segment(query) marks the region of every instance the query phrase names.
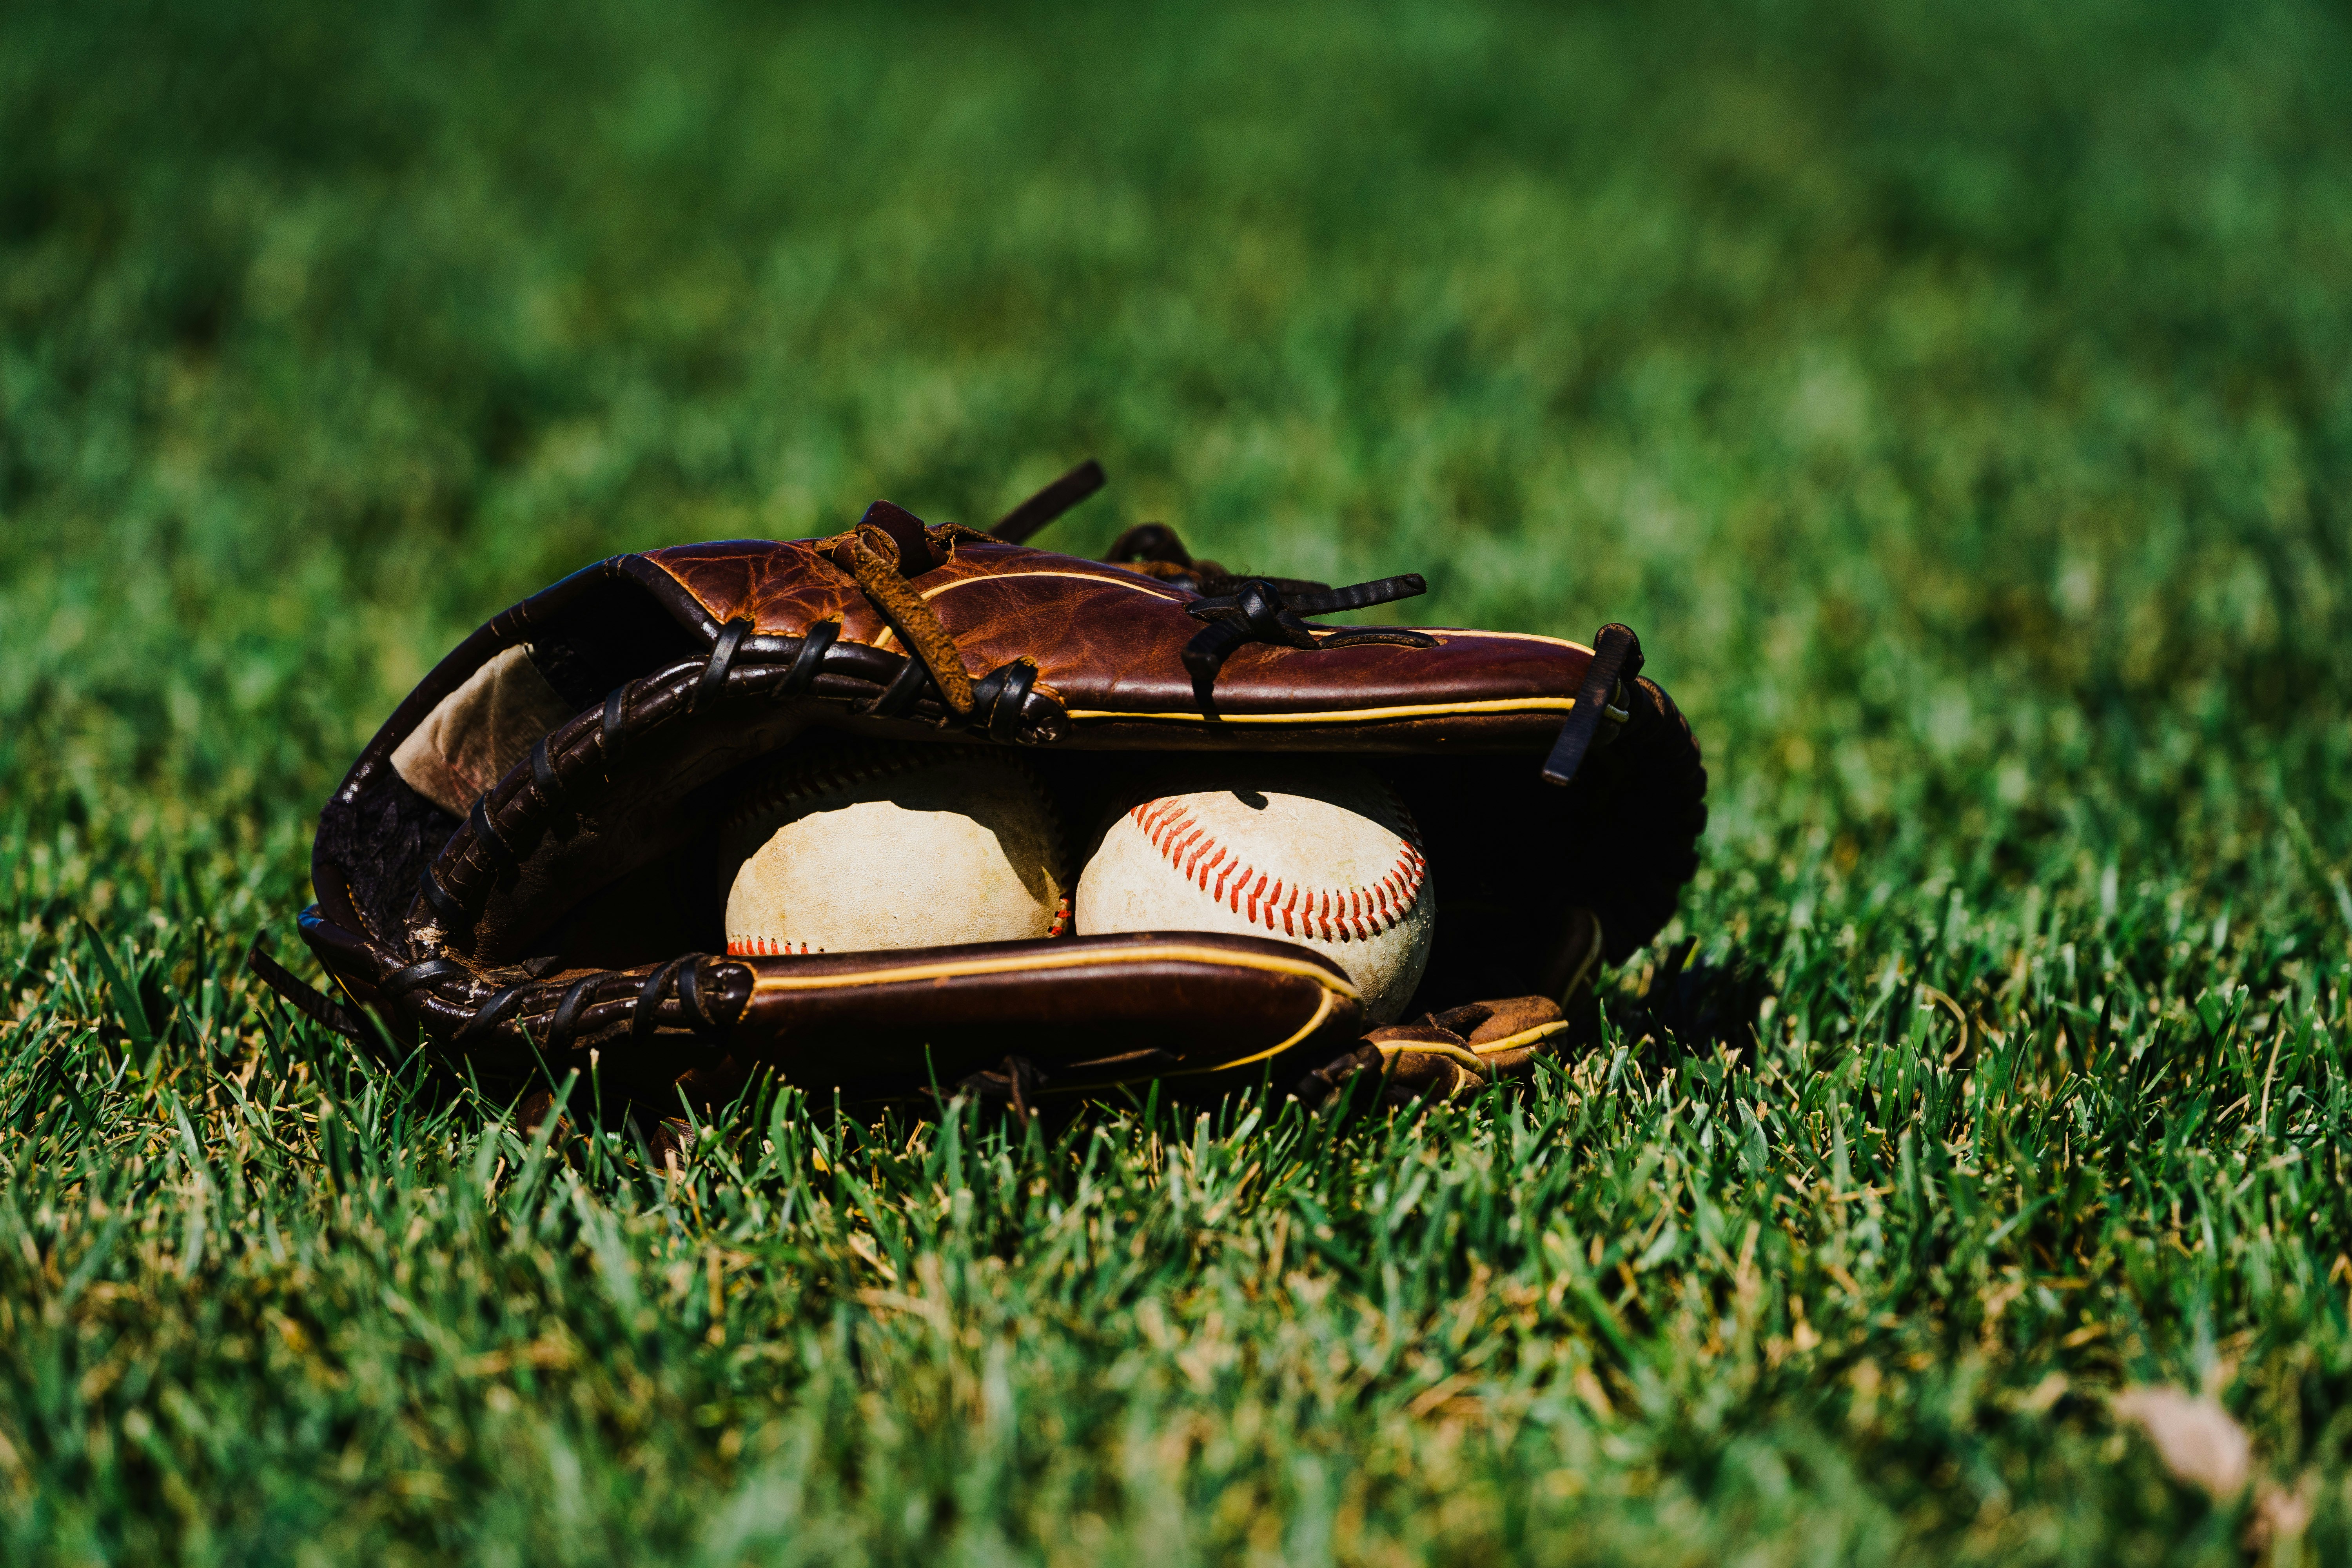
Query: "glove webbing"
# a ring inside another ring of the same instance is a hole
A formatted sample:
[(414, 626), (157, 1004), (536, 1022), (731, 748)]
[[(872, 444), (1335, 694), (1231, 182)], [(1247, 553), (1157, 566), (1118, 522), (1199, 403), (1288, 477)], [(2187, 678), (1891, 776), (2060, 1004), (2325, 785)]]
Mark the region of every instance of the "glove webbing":
[[(724, 994), (736, 966), (715, 955), (690, 953), (645, 970), (598, 971), (567, 984), (543, 984), (527, 979), (498, 987), (455, 961), (438, 957), (408, 965), (376, 983), (387, 1001), (415, 994), (422, 1001), (456, 1015), (448, 1038), (457, 1046), (485, 1039), (508, 1024), (522, 1026), (524, 1040), (548, 1051), (568, 1050), (582, 1034), (601, 1035), (614, 1022), (626, 1018), (629, 1040), (643, 1045), (667, 1021), (704, 1039), (725, 1028), (740, 1011), (741, 1000)], [(258, 955), (256, 970), (286, 995), (278, 980), (261, 968), (267, 955)], [(289, 994), (288, 1000), (310, 1013), (303, 1000)], [(343, 1033), (336, 1021), (319, 1019)]]

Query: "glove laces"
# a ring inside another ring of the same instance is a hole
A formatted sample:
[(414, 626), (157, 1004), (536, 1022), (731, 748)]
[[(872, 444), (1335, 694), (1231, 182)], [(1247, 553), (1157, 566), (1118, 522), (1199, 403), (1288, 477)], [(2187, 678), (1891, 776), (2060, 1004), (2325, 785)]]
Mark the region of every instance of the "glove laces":
[(1434, 637), (1402, 627), (1381, 626), (1319, 628), (1309, 626), (1303, 616), (1339, 613), (1420, 595), (1427, 590), (1423, 577), (1409, 574), (1339, 588), (1286, 587), (1265, 577), (1244, 580), (1231, 593), (1201, 598), (1185, 606), (1191, 616), (1212, 623), (1193, 637), (1181, 656), (1204, 711), (1213, 708), (1213, 682), (1229, 655), (1247, 643), (1262, 642), (1307, 650), (1373, 644), (1424, 647), (1436, 646)]

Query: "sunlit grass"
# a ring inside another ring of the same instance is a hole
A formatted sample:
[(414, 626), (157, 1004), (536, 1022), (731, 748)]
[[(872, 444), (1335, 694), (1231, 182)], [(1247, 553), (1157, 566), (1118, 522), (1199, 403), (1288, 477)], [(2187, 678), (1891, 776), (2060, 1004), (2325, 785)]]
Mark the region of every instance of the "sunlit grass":
[[(1612, 14), (1419, 7), (804, 15), (704, 7), (388, 11), (331, 22), (299, 8), (29, 9), (0, 16), (0, 1529), (9, 1560), (691, 1562), (851, 1560), (2241, 1561), (2254, 1509), (2172, 1481), (2106, 1400), (2142, 1381), (2212, 1391), (2253, 1435), (2260, 1488), (2307, 1500), (2314, 1559), (2352, 1547), (2352, 1206), (2345, 1197), (2352, 669), (2352, 136), (2335, 100), (2352, 61), (2342, 19), (2299, 6), (1938, 10), (1827, 5)], [(1088, 452), (1115, 483), (1045, 541), (1088, 551), (1150, 516), (1224, 562), (1343, 580), (1424, 572), (1417, 618), (1582, 635), (1626, 620), (1708, 748), (1715, 822), (1682, 920), (1612, 983), (1607, 1037), (1521, 1098), (1408, 1117), (1309, 1121), (1276, 1100), (1211, 1112), (1139, 1101), (1029, 1132), (978, 1115), (866, 1123), (780, 1090), (722, 1117), (677, 1173), (607, 1133), (551, 1151), (446, 1081), (375, 1075), (258, 993), (237, 962), (257, 931), (290, 956), (315, 807), (399, 695), (481, 618), (604, 552), (697, 538), (821, 532), (884, 493), (932, 520), (981, 522)]]

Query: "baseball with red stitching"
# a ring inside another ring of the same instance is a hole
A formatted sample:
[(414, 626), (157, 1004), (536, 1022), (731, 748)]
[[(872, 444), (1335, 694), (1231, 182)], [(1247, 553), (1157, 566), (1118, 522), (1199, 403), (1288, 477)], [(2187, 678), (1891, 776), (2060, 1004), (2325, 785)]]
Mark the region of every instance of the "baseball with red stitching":
[(894, 950), (1059, 936), (1068, 926), (1070, 902), (1062, 824), (1034, 772), (1013, 756), (901, 744), (854, 742), (790, 757), (747, 786), (720, 827), (719, 861), (724, 890), (727, 952), (736, 957)]
[(1328, 763), (1222, 769), (1215, 786), (1151, 795), (1113, 816), (1078, 879), (1076, 929), (1084, 933), (1198, 930), (1276, 938), (1319, 952), (1339, 965), (1358, 989), (1367, 1022), (1384, 1025), (1401, 1015), (1425, 969), (1437, 907), (1418, 827), (1394, 792), (1360, 763)]

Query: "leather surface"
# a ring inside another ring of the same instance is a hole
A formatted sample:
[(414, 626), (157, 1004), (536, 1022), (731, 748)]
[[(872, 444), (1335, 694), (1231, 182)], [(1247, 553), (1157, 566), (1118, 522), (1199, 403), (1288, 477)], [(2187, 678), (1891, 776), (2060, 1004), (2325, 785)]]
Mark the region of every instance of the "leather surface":
[[(800, 1087), (871, 1096), (908, 1093), (934, 1080), (947, 1085), (1010, 1054), (1035, 1062), (1052, 1093), (1074, 1092), (1141, 1077), (1181, 1077), (1253, 1068), (1298, 1076), (1301, 1062), (1325, 1059), (1345, 1048), (1363, 1027), (1356, 996), (1342, 973), (1321, 957), (1282, 942), (1184, 931), (1050, 939), (873, 953), (725, 960), (717, 968), (749, 974), (748, 997), (715, 1039), (672, 1002), (651, 1034), (636, 1033), (632, 999), (652, 965), (599, 979), (567, 971), (544, 973), (515, 1014), (537, 1040), (565, 994), (583, 981), (595, 987), (572, 1037), (544, 1052), (488, 1038), (474, 1053), (474, 1067), (509, 1089), (549, 1070), (559, 1076), (595, 1053), (599, 1068), (614, 1085), (654, 1094), (677, 1082), (702, 1105), (720, 1102), (765, 1068)], [(386, 954), (313, 908), (302, 917), (303, 937), (354, 1000), (405, 1015), (445, 1039), (463, 1026), (473, 1007), (516, 974), (447, 974), (394, 999), (386, 992)]]
[[(600, 1050), (610, 1079), (659, 1100), (675, 1085), (707, 1104), (767, 1066), (811, 1087), (906, 1090), (919, 1074), (947, 1079), (1009, 1060), (1037, 1064), (1046, 1093), (1171, 1074), (1202, 1085), (1340, 1057), (1362, 1033), (1358, 1002), (1331, 967), (1291, 944), (1207, 933), (1078, 939), (942, 950), (938, 973), (873, 975), (874, 955), (667, 962), (715, 949), (688, 905), (701, 896), (693, 847), (746, 764), (832, 730), (982, 746), (1020, 742), (1024, 755), (1066, 768), (1127, 768), (1123, 750), (1250, 749), (1402, 754), (1427, 798), (1460, 807), (1454, 866), (1434, 861), (1441, 900), (1459, 896), (1465, 919), (1440, 930), (1430, 977), (1458, 988), (1433, 1002), (1548, 987), (1568, 979), (1562, 960), (1590, 949), (1576, 911), (1596, 910), (1612, 960), (1646, 940), (1670, 917), (1704, 818), (1705, 773), (1680, 714), (1652, 682), (1627, 683), (1628, 720), (1565, 792), (1535, 779), (1593, 656), (1584, 646), (1544, 637), (1429, 627), (1436, 646), (1239, 647), (1226, 660), (1204, 712), (1181, 657), (1200, 629), (1188, 583), (940, 530), (877, 509), (908, 562), (908, 580), (973, 677), (1034, 659), (1035, 686), (1004, 702), (1018, 721), (957, 731), (856, 581), (810, 542), (740, 542), (679, 547), (601, 562), (494, 618), (446, 658), (379, 730), (322, 814), (304, 937), (353, 997), (483, 1069), (527, 1075), (543, 1045), (566, 1057)], [(488, 662), (523, 647), (551, 689), (580, 708), (457, 816), (415, 793), (392, 765), (393, 752)], [(1434, 1026), (1477, 1047), (1459, 1018)]]
[[(1318, 1104), (1354, 1080), (1371, 1079), (1370, 1106), (1392, 1109), (1421, 1100), (1458, 1100), (1484, 1093), (1499, 1085), (1530, 1079), (1539, 1058), (1558, 1058), (1590, 1039), (1591, 1032), (1550, 998), (1538, 995), (1471, 1003), (1410, 1023), (1373, 1028), (1357, 1046), (1311, 1070), (1299, 1084), (1301, 1097)], [(1583, 1015), (1592, 1011), (1589, 987), (1570, 994), (1570, 1005)]]
[(738, 1034), (765, 1040), (756, 1054), (795, 1081), (840, 1081), (845, 1077), (911, 1084), (937, 1074), (945, 1084), (1010, 1054), (1038, 1063), (1054, 1090), (1099, 1086), (1135, 1077), (1175, 1077), (1251, 1065), (1289, 1051), (1336, 1051), (1362, 1032), (1357, 998), (1337, 967), (1291, 944), (1192, 931), (1055, 939), (882, 953), (753, 959), (754, 989)]
[[(1183, 608), (1200, 595), (1125, 568), (1018, 546), (964, 542), (944, 563), (908, 579), (955, 640), (970, 668), (981, 672), (1024, 656), (1036, 659), (1040, 680), (1071, 714), (1079, 744), (1089, 728), (1148, 716), (1198, 722), (1202, 716), (1181, 654), (1202, 626)], [(1395, 719), (1530, 715), (1555, 733), (1591, 655), (1582, 645), (1533, 636), (1421, 627), (1439, 642), (1432, 649), (1373, 645), (1308, 651), (1255, 643), (1232, 654), (1215, 685), (1216, 710), (1229, 721), (1258, 715), (1358, 717), (1401, 709)], [(643, 558), (675, 581), (714, 624), (749, 616), (756, 635), (798, 637), (818, 621), (839, 618), (844, 640), (898, 652), (898, 640), (848, 576), (808, 542), (732, 542), (656, 550)]]
[(499, 781), (544, 734), (572, 716), (577, 705), (566, 702), (530, 663), (527, 648), (515, 646), (496, 655), (440, 704), (392, 752), (392, 765), (404, 782), (435, 805), (454, 816), (463, 816), (474, 799)]

